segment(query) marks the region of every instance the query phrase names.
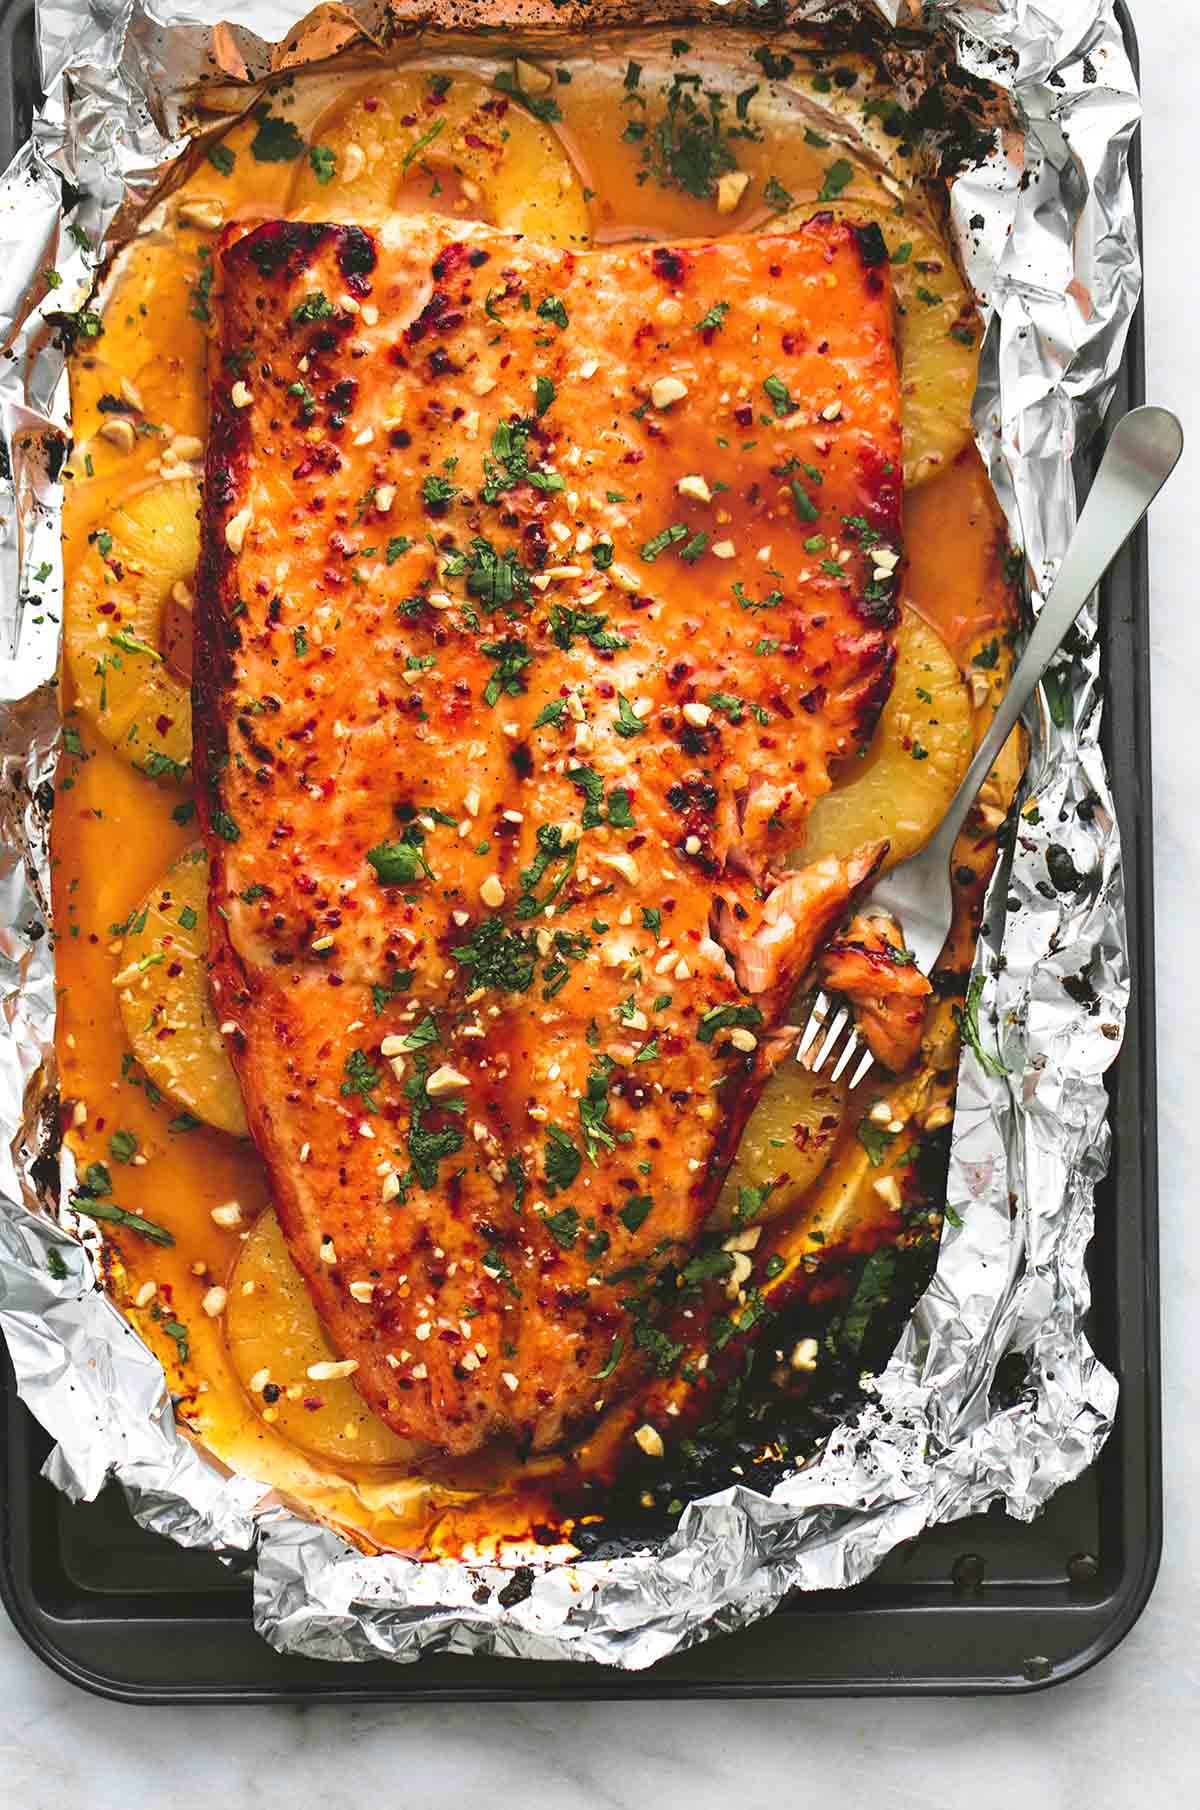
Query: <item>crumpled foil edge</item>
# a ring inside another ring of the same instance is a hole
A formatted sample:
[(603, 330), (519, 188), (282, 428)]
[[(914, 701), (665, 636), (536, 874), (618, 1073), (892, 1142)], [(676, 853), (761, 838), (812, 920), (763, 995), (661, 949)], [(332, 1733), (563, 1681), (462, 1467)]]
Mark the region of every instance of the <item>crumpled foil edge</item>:
[[(1031, 720), (1033, 751), (1013, 847), (993, 882), (975, 969), (983, 978), (980, 1019), (1008, 1074), (963, 1054), (946, 1216), (937, 1272), (864, 1409), (769, 1497), (738, 1485), (688, 1505), (673, 1536), (651, 1551), (534, 1570), (519, 1601), (510, 1569), (363, 1555), (333, 1532), (283, 1509), (262, 1485), (226, 1473), (176, 1429), (161, 1367), (100, 1288), (94, 1250), (57, 1226), (38, 1164), (53, 1098), (54, 965), (49, 925), (48, 819), (60, 731), (56, 681), (62, 582), (57, 474), (69, 417), (63, 360), (43, 316), (83, 305), (92, 287), (94, 253), (122, 203), (139, 204), (184, 145), (177, 100), (190, 75), (266, 73), (300, 12), (286, 0), (247, 0), (237, 27), (220, 23), (220, 0), (176, 12), (154, 0), (81, 10), (69, 0), (45, 0), (38, 13), (45, 107), (0, 185), (0, 316), (13, 356), (0, 371), (0, 422), (13, 473), (0, 513), (0, 825), (0, 992), (10, 1035), (0, 1046), (0, 1106), (8, 1135), (0, 1149), (0, 1313), (23, 1399), (57, 1441), (45, 1473), (73, 1499), (89, 1499), (115, 1477), (141, 1524), (184, 1544), (255, 1555), (255, 1624), (275, 1648), (316, 1658), (413, 1660), (431, 1650), (605, 1663), (632, 1670), (769, 1614), (790, 1591), (852, 1586), (925, 1526), (980, 1512), (996, 1499), (1025, 1520), (1096, 1458), (1113, 1424), (1118, 1388), (1082, 1332), (1090, 1295), (1084, 1261), (1110, 1145), (1103, 1074), (1118, 1050), (1128, 994), (1119, 834), (1099, 746), (1100, 682), (1093, 617), (1080, 619), (1084, 650), (1064, 668), (1068, 721)], [(1109, 402), (1141, 283), (1127, 151), (1139, 118), (1137, 88), (1110, 0), (870, 0), (888, 24), (934, 23), (952, 33), (963, 66), (1011, 91), (1023, 128), (1021, 143), (954, 182), (951, 214), (987, 323), (975, 419), (979, 443), (1038, 594), (1050, 583), (1076, 516), (1071, 466)], [(993, 1400), (997, 1364), (1016, 1351), (1028, 1366), (1017, 1400)], [(378, 3), (320, 11), (374, 30), (384, 21)], [(63, 280), (50, 298), (30, 304), (38, 273), (49, 265)], [(59, 180), (85, 193), (65, 236)], [(1083, 975), (1101, 1006), (1092, 1014), (1062, 984)], [(816, 20), (837, 9), (802, 0), (791, 19)], [(66, 1274), (55, 1281), (46, 1265), (53, 1247)], [(287, 38), (295, 63), (303, 24)]]

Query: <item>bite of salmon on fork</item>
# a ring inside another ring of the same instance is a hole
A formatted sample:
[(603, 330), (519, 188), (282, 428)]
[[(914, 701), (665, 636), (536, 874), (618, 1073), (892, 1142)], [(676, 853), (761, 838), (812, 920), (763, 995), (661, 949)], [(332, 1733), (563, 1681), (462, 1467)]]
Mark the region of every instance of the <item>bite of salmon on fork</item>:
[(348, 1375), (387, 1424), (442, 1451), (467, 1454), (498, 1434), (540, 1450), (664, 1367), (670, 1279), (698, 1239), (764, 1079), (791, 1041), (781, 1031), (794, 990), (878, 867), (881, 843), (792, 873), (786, 864), (831, 767), (869, 739), (892, 680), (901, 494), (900, 403), (889, 270), (875, 234), (820, 214), (788, 236), (568, 253), (445, 220), (399, 219), (378, 229), (273, 222), (224, 245), (213, 299), (218, 322), (196, 632), (196, 769), (209, 872), (214, 998), (285, 1236)]

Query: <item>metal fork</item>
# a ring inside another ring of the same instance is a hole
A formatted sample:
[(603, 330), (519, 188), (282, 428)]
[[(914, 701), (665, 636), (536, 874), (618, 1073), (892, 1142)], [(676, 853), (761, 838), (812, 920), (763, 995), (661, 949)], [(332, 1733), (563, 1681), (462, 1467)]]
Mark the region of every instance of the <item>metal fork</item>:
[[(927, 975), (944, 946), (953, 919), (950, 868), (953, 847), (966, 816), (1024, 708), (1072, 624), (1175, 467), (1183, 448), (1183, 428), (1174, 413), (1149, 405), (1130, 412), (1116, 425), (1052, 589), (1043, 605), (1005, 695), (935, 835), (924, 849), (883, 876), (857, 906), (896, 918), (918, 969)], [(837, 1006), (823, 990), (817, 993), (796, 1056), (815, 1072), (823, 1069), (849, 1027), (831, 1072), (833, 1080), (843, 1075), (861, 1045), (848, 1005)], [(866, 1048), (848, 1084), (856, 1087), (873, 1065), (872, 1053)], [(818, 1051), (814, 1046), (822, 1030), (826, 1033)]]

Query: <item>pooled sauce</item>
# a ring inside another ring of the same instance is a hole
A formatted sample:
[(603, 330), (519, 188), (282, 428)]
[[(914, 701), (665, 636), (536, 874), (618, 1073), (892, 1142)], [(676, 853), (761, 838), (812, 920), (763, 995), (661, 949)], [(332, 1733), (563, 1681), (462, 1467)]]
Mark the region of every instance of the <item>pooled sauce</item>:
[[(346, 122), (357, 104), (368, 123), (397, 71), (359, 69), (278, 90), (262, 116), (237, 123), (118, 260), (103, 297), (103, 336), (80, 343), (71, 362), (75, 437), (63, 520), (67, 581), (104, 545), (121, 504), (200, 477), (206, 420), (204, 369), (217, 227), (289, 213), (370, 220), (370, 209), (435, 210), (509, 226), (535, 207), (541, 232), (577, 244), (581, 219), (594, 243), (631, 237), (682, 238), (762, 230), (792, 206), (853, 199), (895, 212), (897, 186), (928, 224), (929, 208), (905, 183), (902, 149), (872, 126), (865, 158), (839, 122), (862, 105), (868, 77), (848, 59), (800, 59), (786, 70), (773, 51), (735, 61), (705, 55), (696, 32), (686, 53), (657, 38), (647, 51), (565, 61), (514, 76), (535, 117), (504, 89), (488, 89), (482, 127), (459, 123), (472, 157), (449, 155), (456, 130), (442, 115), (455, 83), (489, 81), (494, 65), (421, 70), (415, 111), (394, 110), (392, 152), (374, 166)], [(106, 1237), (112, 1294), (164, 1363), (181, 1424), (231, 1468), (281, 1490), (368, 1546), (477, 1554), (554, 1516), (558, 1458), (524, 1470), (511, 1453), (422, 1465), (370, 1417), (347, 1378), (322, 1374), (337, 1363), (312, 1315), (253, 1228), (271, 1203), (253, 1145), (198, 1122), (133, 1057), (118, 998), (138, 986), (127, 953), (143, 900), (197, 837), (188, 787), (129, 743), (119, 754), (77, 702), (68, 674), (66, 736), (54, 818), (54, 894), (60, 1005), (57, 1038), (65, 1128)], [(964, 427), (964, 451), (906, 499), (907, 601), (940, 633), (962, 669), (980, 734), (1008, 675), (1012, 597), (1003, 572), (1002, 519)], [(829, 1178), (851, 1173), (862, 1146), (855, 1129), (883, 1092), (898, 1099), (908, 1083), (883, 1084), (876, 1070), (843, 1112), (824, 1171), (770, 1228), (784, 1264), (814, 1253), (807, 1234), (829, 1221)], [(182, 681), (191, 660), (188, 582), (167, 575), (157, 647), (118, 644), (120, 662), (157, 662)], [(906, 1143), (899, 1137), (887, 1163), (844, 1188), (842, 1238), (865, 1251), (893, 1226), (875, 1185), (903, 1167)], [(961, 888), (953, 949), (965, 961), (995, 840), (986, 821), (960, 851), (977, 876)], [(252, 1339), (256, 1294), (273, 1318), (273, 1364), (229, 1344)], [(925, 1115), (944, 1108), (952, 1082), (909, 1090)], [(103, 608), (117, 606), (129, 572), (109, 570)], [(593, 1455), (626, 1434), (615, 1422), (590, 1441)], [(376, 173), (381, 201), (351, 193)], [(169, 1064), (171, 1026), (150, 1026)], [(285, 1375), (280, 1353), (301, 1353)]]

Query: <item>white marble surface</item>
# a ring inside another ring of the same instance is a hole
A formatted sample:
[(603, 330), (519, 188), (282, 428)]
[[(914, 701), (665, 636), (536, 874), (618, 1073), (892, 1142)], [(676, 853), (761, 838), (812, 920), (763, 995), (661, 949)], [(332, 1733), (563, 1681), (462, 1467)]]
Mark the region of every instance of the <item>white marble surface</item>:
[(1158, 1586), (1146, 1613), (1117, 1653), (1078, 1681), (1021, 1701), (497, 1707), (197, 1712), (129, 1709), (86, 1698), (42, 1667), (0, 1617), (0, 1801), (30, 1810), (122, 1810), (155, 1794), (181, 1810), (217, 1803), (227, 1810), (287, 1804), (333, 1810), (379, 1800), (418, 1810), (460, 1802), (521, 1804), (523, 1810), (600, 1809), (837, 1801), (846, 1810), (1106, 1810), (1140, 1801), (1155, 1810), (1189, 1810), (1200, 1798), (1200, 1395), (1197, 1382), (1200, 1225), (1194, 1202), (1200, 1159), (1195, 931), (1200, 895), (1200, 835), (1188, 801), (1196, 749), (1196, 660), (1200, 668), (1200, 626), (1187, 601), (1197, 586), (1194, 481), (1200, 443), (1200, 346), (1193, 289), (1200, 209), (1195, 147), (1200, 61), (1194, 0), (1134, 0), (1144, 59), (1149, 394), (1182, 412), (1194, 446), (1154, 515), (1151, 538), (1158, 918), (1161, 1176), (1166, 1412), (1166, 1549)]

